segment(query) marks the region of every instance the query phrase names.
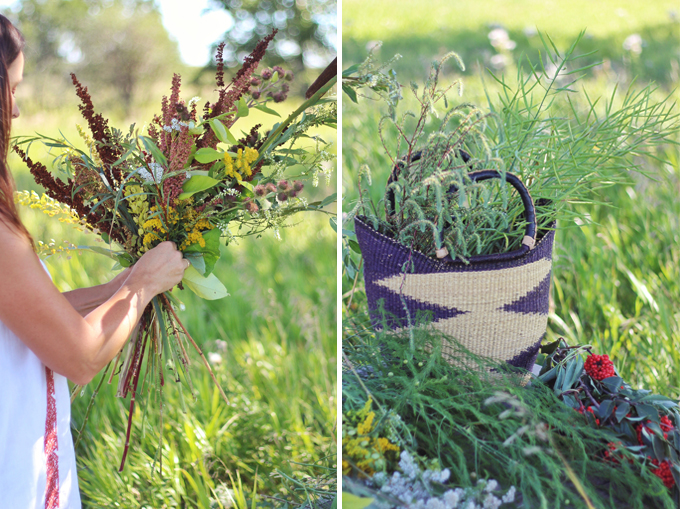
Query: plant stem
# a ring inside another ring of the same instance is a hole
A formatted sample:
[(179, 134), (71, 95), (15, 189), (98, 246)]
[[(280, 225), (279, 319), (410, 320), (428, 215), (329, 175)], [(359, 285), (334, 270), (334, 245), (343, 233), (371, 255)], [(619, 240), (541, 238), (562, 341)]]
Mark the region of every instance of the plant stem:
[(334, 86), (337, 80), (337, 76), (334, 76), (331, 80), (314, 94), (311, 98), (306, 101), (297, 109), (269, 135), (267, 139), (259, 150), (260, 156), (254, 164), (257, 164), (266, 150), (290, 124), (292, 121), (309, 107), (315, 105), (324, 94), (333, 86)]
[(226, 395), (217, 380), (209, 364), (202, 351), (193, 339), (176, 314), (170, 303), (165, 295), (161, 295), (161, 298), (166, 307), (173, 316), (177, 324), (179, 324), (186, 336), (199, 354), (211, 377), (225, 402), (229, 405), (230, 403)]

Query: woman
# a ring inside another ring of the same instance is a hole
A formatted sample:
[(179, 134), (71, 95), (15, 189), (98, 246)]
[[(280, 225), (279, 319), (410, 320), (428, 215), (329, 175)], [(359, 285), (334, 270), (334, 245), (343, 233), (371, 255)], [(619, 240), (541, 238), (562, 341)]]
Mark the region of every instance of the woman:
[(121, 349), (147, 305), (155, 295), (171, 289), (180, 282), (189, 263), (171, 242), (164, 242), (148, 252), (133, 266), (105, 285), (60, 294), (34, 251), (30, 235), (20, 220), (13, 199), (14, 182), (7, 163), (11, 121), (20, 115), (13, 95), (23, 76), (23, 37), (7, 18), (0, 15), (0, 323), (0, 448), (0, 506), (14, 509), (37, 508), (80, 508), (80, 503), (73, 446), (70, 430), (70, 406), (67, 378), (79, 385), (88, 383)]

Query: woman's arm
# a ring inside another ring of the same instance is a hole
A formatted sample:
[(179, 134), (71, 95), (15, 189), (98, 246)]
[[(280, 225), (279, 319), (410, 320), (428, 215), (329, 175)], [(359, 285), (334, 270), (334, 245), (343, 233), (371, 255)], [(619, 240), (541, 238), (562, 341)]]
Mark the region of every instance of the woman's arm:
[(171, 289), (180, 282), (187, 264), (173, 243), (164, 242), (148, 252), (137, 262), (121, 286), (109, 299), (83, 318), (52, 283), (26, 238), (10, 229), (4, 222), (0, 222), (0, 320), (22, 340), (41, 360), (46, 366), (80, 385), (88, 383), (120, 350), (148, 304), (155, 295)]
[(110, 281), (103, 284), (85, 288), (81, 288), (61, 293), (80, 315), (84, 317), (115, 294), (120, 288), (131, 272), (131, 268), (126, 268)]

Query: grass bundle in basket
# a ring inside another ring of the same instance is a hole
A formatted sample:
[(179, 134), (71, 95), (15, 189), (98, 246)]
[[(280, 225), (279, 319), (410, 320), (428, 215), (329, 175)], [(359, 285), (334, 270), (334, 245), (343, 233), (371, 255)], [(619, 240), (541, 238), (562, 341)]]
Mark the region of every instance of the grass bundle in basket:
[[(535, 203), (539, 237), (559, 218), (577, 214), (569, 204), (596, 201), (592, 190), (628, 180), (629, 172), (640, 170), (640, 156), (655, 157), (655, 150), (678, 131), (678, 116), (667, 101), (654, 102), (652, 85), (637, 91), (631, 87), (620, 100), (616, 95), (604, 101), (589, 99), (587, 91), (576, 88), (585, 70), (596, 64), (580, 66), (579, 61), (590, 55), (576, 54), (583, 32), (566, 51), (561, 53), (543, 34), (545, 62), (520, 61), (515, 79), (490, 74), (501, 86), (499, 94), (486, 107), (460, 102), (451, 91), (463, 92), (460, 78), (442, 86), (442, 68), (452, 60), (463, 71), (465, 66), (454, 52), (433, 63), (428, 78), (422, 87), (412, 82), (408, 87), (416, 102), (417, 110), (398, 112), (402, 89), (393, 71), (375, 63), (372, 54), (362, 63), (343, 72), (343, 88), (351, 100), (358, 101), (357, 91), (365, 87), (373, 90), (388, 105), (388, 112), (382, 117), (373, 143), (381, 143), (392, 166), (384, 193), (377, 201), (370, 191), (371, 173), (377, 170), (361, 167), (358, 183), (359, 201), (349, 214), (349, 219), (360, 213), (380, 232), (413, 249), (433, 257), (444, 247), (453, 259), (467, 260), (472, 256), (510, 252), (521, 246), (525, 233), (524, 210), (520, 198), (503, 179), (482, 183), (469, 181), (469, 172), (492, 169), (501, 175), (514, 174), (525, 184)], [(585, 94), (587, 107), (571, 99), (574, 94)]]
[[(199, 108), (198, 97), (185, 102), (180, 96), (181, 77), (177, 74), (173, 77), (170, 97), (162, 97), (161, 113), (153, 118), (146, 134), (140, 134), (132, 125), (127, 133), (108, 126), (108, 121), (95, 111), (88, 89), (72, 76), (91, 135), (80, 130), (87, 148), (83, 151), (68, 141), (39, 135), (18, 139), (14, 148), (25, 161), (36, 181), (46, 188), (47, 198), (28, 193), (18, 193), (17, 200), (51, 214), (59, 213), (69, 222), (100, 235), (108, 247), (77, 246), (73, 249), (89, 249), (111, 257), (122, 267), (131, 266), (147, 251), (163, 241), (173, 241), (191, 264), (185, 273), (182, 285), (206, 300), (227, 297), (227, 290), (212, 272), (220, 254), (220, 241), (273, 230), (276, 237), (288, 218), (303, 211), (319, 211), (335, 201), (335, 193), (310, 204), (302, 193), (308, 181), (317, 186), (320, 173), (330, 179), (332, 154), (326, 148), (331, 145), (310, 131), (319, 126), (336, 127), (336, 109), (334, 100), (322, 98), (335, 84), (335, 77), (325, 83), (285, 119), (263, 130), (259, 124), (238, 138), (232, 132), (239, 119), (246, 117), (252, 108), (281, 117), (269, 104), (285, 100), (292, 74), (278, 66), (255, 73), (276, 31), (260, 41), (229, 83), (225, 83), (221, 45), (217, 52), (217, 99)], [(143, 387), (153, 397), (168, 379), (184, 383), (194, 395), (189, 369), (188, 343), (195, 347), (212, 376), (209, 364), (174, 310), (177, 300), (168, 292), (153, 298), (125, 348), (106, 368), (106, 373), (119, 374), (118, 397), (131, 396), (125, 451), (120, 465), (123, 469), (128, 448), (135, 401)], [(60, 151), (54, 163), (66, 178), (53, 176), (43, 164), (32, 161), (26, 152), (35, 141)], [(224, 399), (228, 399), (213, 377)]]

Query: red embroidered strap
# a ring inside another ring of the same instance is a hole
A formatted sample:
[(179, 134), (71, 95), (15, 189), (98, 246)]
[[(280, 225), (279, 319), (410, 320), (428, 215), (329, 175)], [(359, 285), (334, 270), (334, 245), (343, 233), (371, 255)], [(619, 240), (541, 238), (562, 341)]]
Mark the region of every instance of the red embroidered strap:
[(57, 420), (56, 403), (53, 371), (45, 366), (47, 382), (47, 413), (45, 427), (44, 452), (45, 451), (47, 472), (46, 479), (45, 509), (55, 509), (59, 507), (59, 482), (58, 459), (57, 453), (58, 447)]

